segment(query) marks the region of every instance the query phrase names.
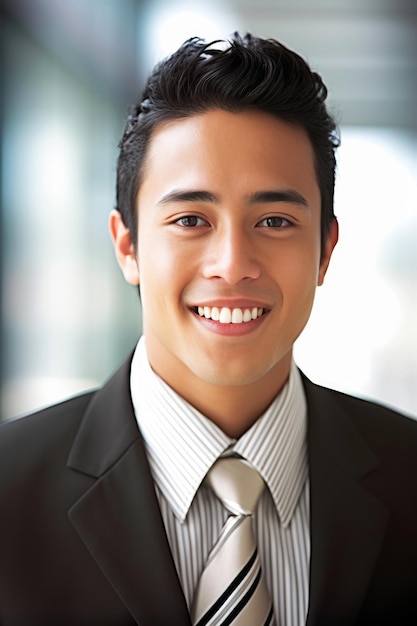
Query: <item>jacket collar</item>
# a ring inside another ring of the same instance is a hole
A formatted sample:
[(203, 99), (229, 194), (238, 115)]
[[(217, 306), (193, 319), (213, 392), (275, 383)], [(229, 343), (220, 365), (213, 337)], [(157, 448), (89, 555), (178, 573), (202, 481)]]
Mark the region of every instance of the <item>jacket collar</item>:
[(104, 387), (94, 394), (82, 420), (71, 450), (68, 460), (68, 466), (97, 478), (103, 475), (127, 450), (140, 436), (134, 415), (130, 397), (129, 376), (131, 359), (129, 358), (107, 383)]
[(69, 517), (86, 546), (138, 624), (145, 626), (180, 624), (186, 626), (190, 624), (187, 607), (176, 572), (167, 540), (142, 439), (138, 430), (130, 399), (129, 382), (130, 358), (108, 383), (94, 395), (81, 423), (68, 459), (68, 466), (77, 471), (88, 474), (96, 478), (93, 486), (69, 509)]
[(364, 485), (364, 478), (374, 472), (378, 472), (378, 460), (361, 435), (345, 408), (346, 402), (341, 395), (313, 384), (304, 377), (304, 382), (309, 410), (308, 442), (309, 456), (311, 515), (311, 537), (310, 596), (307, 626), (318, 624), (354, 624), (370, 583), (386, 530), (390, 512)]

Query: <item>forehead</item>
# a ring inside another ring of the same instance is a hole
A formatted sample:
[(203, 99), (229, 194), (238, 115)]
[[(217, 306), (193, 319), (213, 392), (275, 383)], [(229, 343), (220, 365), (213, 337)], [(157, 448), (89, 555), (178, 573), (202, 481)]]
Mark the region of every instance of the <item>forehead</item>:
[(142, 177), (141, 195), (148, 193), (155, 186), (163, 195), (170, 188), (196, 186), (220, 193), (252, 193), (260, 187), (283, 186), (294, 188), (309, 194), (319, 193), (314, 164), (314, 153), (309, 137), (303, 128), (283, 121), (269, 114), (257, 111), (230, 112), (218, 109), (163, 123), (154, 130), (149, 144)]

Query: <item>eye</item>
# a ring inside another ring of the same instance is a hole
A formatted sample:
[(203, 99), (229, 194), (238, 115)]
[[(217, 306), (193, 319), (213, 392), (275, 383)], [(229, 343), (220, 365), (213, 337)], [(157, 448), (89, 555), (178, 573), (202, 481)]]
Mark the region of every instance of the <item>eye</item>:
[(193, 215), (186, 215), (176, 220), (175, 223), (176, 224), (182, 227), (189, 228), (194, 228), (199, 226), (206, 225), (206, 221), (203, 219), (197, 216)]
[(280, 216), (269, 216), (257, 223), (257, 227), (263, 227), (280, 229), (289, 227), (294, 226), (292, 222), (285, 218)]

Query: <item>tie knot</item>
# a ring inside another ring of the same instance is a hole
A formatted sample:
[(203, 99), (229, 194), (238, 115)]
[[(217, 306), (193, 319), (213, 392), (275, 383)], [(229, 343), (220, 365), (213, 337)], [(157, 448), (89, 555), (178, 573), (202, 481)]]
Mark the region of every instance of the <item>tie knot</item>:
[(243, 459), (233, 457), (229, 458), (221, 458), (215, 463), (208, 473), (206, 479), (206, 483), (210, 486), (225, 508), (235, 515), (250, 515), (254, 513), (258, 501), (265, 484), (259, 473), (248, 462)]

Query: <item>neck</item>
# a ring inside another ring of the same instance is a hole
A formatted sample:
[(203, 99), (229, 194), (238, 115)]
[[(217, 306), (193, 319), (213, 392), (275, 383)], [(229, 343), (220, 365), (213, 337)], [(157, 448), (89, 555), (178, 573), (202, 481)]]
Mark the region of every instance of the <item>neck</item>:
[(160, 361), (152, 359), (152, 355), (148, 352), (148, 358), (153, 369), (169, 386), (200, 412), (214, 423), (229, 437), (236, 439), (249, 429), (265, 411), (284, 386), (288, 379), (291, 365), (292, 353), (288, 353), (283, 359), (262, 376), (245, 384), (233, 385), (223, 385), (213, 384), (201, 379), (188, 369), (183, 367), (178, 363), (170, 363), (170, 358)]
[(218, 388), (211, 393), (209, 397), (193, 397), (193, 393), (184, 398), (220, 428), (225, 434), (234, 439), (238, 439), (242, 435), (257, 421), (265, 411), (282, 388), (286, 381), (284, 381), (281, 386), (267, 394), (262, 394), (258, 395), (258, 391), (252, 385), (250, 390), (239, 386), (232, 388)]

